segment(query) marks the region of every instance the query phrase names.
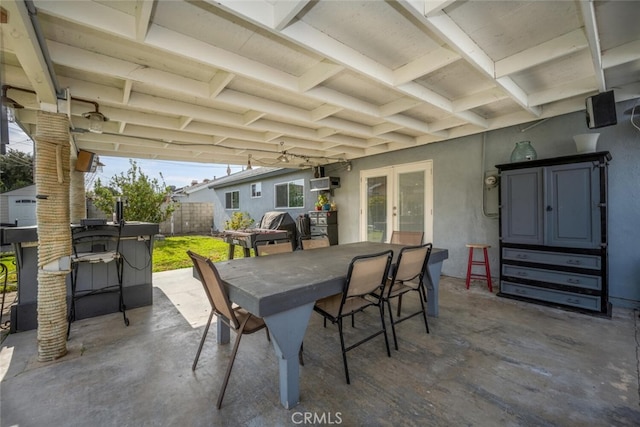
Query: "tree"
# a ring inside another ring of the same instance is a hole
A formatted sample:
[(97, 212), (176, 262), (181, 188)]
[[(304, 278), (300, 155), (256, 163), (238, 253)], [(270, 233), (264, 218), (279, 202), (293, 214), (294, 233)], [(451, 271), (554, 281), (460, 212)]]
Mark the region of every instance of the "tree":
[(162, 174), (160, 174), (161, 184), (157, 178), (151, 179), (143, 173), (135, 161), (130, 159), (130, 168), (126, 174), (122, 173), (111, 178), (108, 186), (103, 186), (100, 179), (95, 180), (93, 200), (94, 205), (103, 212), (110, 216), (115, 210), (117, 198), (121, 197), (124, 203), (124, 220), (129, 221), (139, 221), (155, 223), (160, 223), (169, 217), (176, 207), (176, 203), (170, 200), (171, 189), (164, 182)]
[(0, 156), (0, 192), (5, 192), (24, 187), (33, 184), (33, 156), (29, 153), (25, 153), (17, 150), (9, 149), (6, 154)]

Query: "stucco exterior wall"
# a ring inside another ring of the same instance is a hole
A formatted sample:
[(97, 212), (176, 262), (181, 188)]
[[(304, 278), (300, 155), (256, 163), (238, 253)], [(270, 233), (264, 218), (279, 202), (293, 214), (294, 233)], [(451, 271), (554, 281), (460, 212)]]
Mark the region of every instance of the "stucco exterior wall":
[[(294, 220), (301, 214), (314, 209), (314, 205), (317, 197), (317, 193), (309, 191), (309, 179), (313, 177), (310, 169), (294, 170), (285, 175), (258, 177), (250, 181), (226, 185), (222, 187), (218, 187), (213, 194), (214, 214), (214, 230), (219, 231), (224, 230), (225, 221), (229, 220), (234, 212), (239, 211), (249, 213), (257, 225), (265, 212), (274, 211), (285, 211), (289, 213)], [(283, 209), (275, 207), (275, 185), (297, 180), (304, 179), (304, 208), (295, 208)], [(234, 191), (239, 191), (239, 209), (225, 209), (225, 193)], [(262, 193), (261, 197), (255, 198), (251, 198), (251, 183), (262, 182)]]
[(409, 163), (429, 159), (433, 160), (434, 212), (433, 245), (449, 249), (449, 258), (443, 265), (443, 274), (458, 277), (465, 277), (468, 253), (465, 243), (482, 242), (493, 245), (489, 252), (492, 272), (497, 280), (499, 274), (498, 255), (498, 220), (484, 216), (482, 185), (485, 171), (495, 169), (495, 165), (509, 162), (511, 153), (517, 141), (530, 140), (540, 159), (575, 154), (576, 148), (572, 136), (580, 133), (600, 132), (597, 151), (611, 151), (612, 159), (609, 169), (609, 219), (608, 223), (609, 251), (609, 274), (610, 298), (614, 306), (640, 307), (640, 253), (636, 245), (640, 238), (640, 132), (631, 125), (629, 116), (622, 113), (633, 106), (635, 100), (617, 104), (618, 124), (594, 130), (587, 129), (584, 111), (553, 118), (531, 127), (536, 122), (485, 133), (356, 160), (352, 161), (352, 171), (336, 170), (333, 174), (341, 177), (342, 189), (336, 191), (335, 199), (340, 209), (339, 233), (341, 243), (359, 241), (359, 224), (360, 204), (358, 193), (360, 171), (395, 164)]

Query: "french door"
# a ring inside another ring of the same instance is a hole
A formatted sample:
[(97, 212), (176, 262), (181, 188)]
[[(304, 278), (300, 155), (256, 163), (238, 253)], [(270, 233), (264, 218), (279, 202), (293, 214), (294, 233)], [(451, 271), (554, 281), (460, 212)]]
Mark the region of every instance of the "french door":
[(433, 237), (432, 225), (433, 221), (433, 192), (432, 161), (421, 162), (362, 171), (360, 177), (360, 198), (361, 214), (360, 223), (361, 227), (360, 234), (360, 241), (389, 242), (392, 230), (405, 231), (424, 231), (424, 242), (431, 242)]

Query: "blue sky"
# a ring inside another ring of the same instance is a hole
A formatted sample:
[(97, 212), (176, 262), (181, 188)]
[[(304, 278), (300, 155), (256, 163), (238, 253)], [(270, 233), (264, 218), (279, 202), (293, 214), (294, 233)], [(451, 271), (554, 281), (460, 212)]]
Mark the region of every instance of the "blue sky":
[[(166, 185), (175, 185), (177, 188), (187, 186), (194, 180), (201, 182), (205, 179), (211, 179), (218, 177), (226, 176), (227, 165), (170, 161), (141, 159), (134, 159), (143, 172), (150, 178), (160, 178), (161, 172)], [(100, 161), (103, 165), (103, 171), (96, 173), (96, 177), (101, 179), (103, 184), (108, 184), (110, 178), (121, 173), (126, 173), (130, 167), (129, 158), (113, 157), (107, 157), (101, 156)], [(231, 169), (233, 173), (242, 170), (242, 167), (232, 166)]]
[[(178, 188), (190, 185), (193, 180), (201, 182), (205, 179), (212, 179), (216, 177), (226, 176), (227, 165), (215, 164), (139, 159), (135, 159), (138, 165), (149, 178), (160, 178), (161, 172), (167, 186), (173, 185)], [(129, 158), (100, 156), (100, 162), (104, 164), (102, 172), (96, 173), (95, 177), (99, 177), (104, 184), (108, 184), (111, 177), (127, 172), (130, 167)], [(25, 152), (33, 153), (33, 141), (16, 125), (10, 122), (9, 131), (9, 143), (8, 148)], [(238, 166), (231, 166), (232, 173), (243, 169)], [(92, 174), (87, 174), (86, 179), (92, 178)]]

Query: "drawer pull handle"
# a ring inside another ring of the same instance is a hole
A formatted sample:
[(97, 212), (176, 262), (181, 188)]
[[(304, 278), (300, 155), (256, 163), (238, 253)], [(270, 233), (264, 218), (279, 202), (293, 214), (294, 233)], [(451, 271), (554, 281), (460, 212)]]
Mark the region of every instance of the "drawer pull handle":
[(522, 289), (516, 289), (516, 293), (524, 295), (528, 294), (527, 293), (527, 291)]
[(517, 274), (519, 276), (527, 276), (528, 274), (526, 272), (522, 271), (518, 271)]
[(522, 259), (526, 259), (529, 257), (525, 254), (518, 254), (517, 253), (516, 258)]
[(580, 300), (578, 299), (571, 298), (567, 298), (567, 303), (580, 304)]
[(580, 280), (578, 279), (569, 278), (568, 280), (567, 278), (567, 282), (573, 284), (579, 284), (580, 282)]
[(580, 265), (581, 263), (581, 261), (580, 260), (570, 259), (568, 261), (567, 259), (567, 264), (576, 265)]

